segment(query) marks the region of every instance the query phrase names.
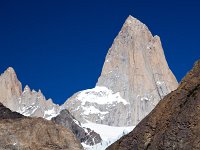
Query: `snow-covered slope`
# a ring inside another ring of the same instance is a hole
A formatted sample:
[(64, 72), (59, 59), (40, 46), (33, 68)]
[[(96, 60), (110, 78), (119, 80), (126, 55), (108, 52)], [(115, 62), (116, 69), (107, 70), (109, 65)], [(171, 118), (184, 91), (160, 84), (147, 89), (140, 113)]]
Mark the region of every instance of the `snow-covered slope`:
[(83, 142), (82, 144), (85, 150), (104, 150), (110, 145), (119, 139), (124, 135), (128, 134), (130, 132), (134, 129), (134, 126), (126, 127), (117, 127), (105, 125), (93, 123), (86, 123), (81, 125), (84, 127), (89, 128), (95, 131), (99, 134), (100, 134), (101, 138), (102, 138), (102, 142), (93, 146), (91, 146), (85, 145)]
[(101, 87), (97, 86), (95, 88), (82, 91), (78, 96), (77, 99), (81, 101), (81, 105), (85, 105), (86, 102), (95, 103), (102, 105), (108, 104), (119, 103), (121, 102), (122, 103), (125, 105), (129, 103), (123, 99), (122, 99), (119, 93), (113, 93), (112, 91), (105, 87)]
[(113, 113), (118, 114), (119, 119), (123, 117), (121, 114), (122, 111), (128, 109), (129, 105), (129, 104), (126, 100), (121, 97), (119, 93), (114, 93), (106, 87), (102, 87), (96, 86), (95, 88), (82, 91), (78, 93), (77, 93), (73, 96), (63, 105), (62, 106), (63, 109), (68, 109), (72, 114), (78, 120), (82, 123), (86, 123), (89, 121), (94, 123), (111, 125), (118, 121), (117, 119), (112, 117), (115, 114)]

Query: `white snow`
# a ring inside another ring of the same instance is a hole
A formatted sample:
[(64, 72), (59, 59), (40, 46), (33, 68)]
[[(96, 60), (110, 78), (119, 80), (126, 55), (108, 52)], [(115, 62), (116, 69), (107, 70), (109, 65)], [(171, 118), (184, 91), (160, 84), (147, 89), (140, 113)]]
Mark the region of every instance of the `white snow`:
[(145, 101), (143, 100), (147, 101), (149, 101), (151, 100), (147, 97), (141, 97), (141, 101)]
[(75, 119), (72, 120), (80, 127), (82, 127), (81, 124), (82, 123), (80, 123)]
[(89, 122), (89, 123), (82, 124), (83, 127), (89, 128), (93, 130), (100, 135), (103, 141), (100, 143), (93, 146), (89, 146), (83, 143), (82, 144), (85, 149), (86, 150), (104, 150), (110, 145), (116, 141), (124, 135), (128, 134), (130, 132), (133, 130), (134, 126), (126, 127), (117, 127), (105, 125), (99, 124), (97, 124)]
[(85, 115), (94, 114), (102, 114), (102, 115), (110, 113), (108, 111), (104, 112), (101, 111), (93, 106), (85, 107), (82, 106), (83, 110), (84, 110), (83, 114)]
[(55, 111), (53, 107), (52, 109), (50, 109), (44, 112), (46, 116), (47, 115), (51, 115), (55, 113)]
[(32, 93), (37, 93), (33, 88)]
[(54, 106), (53, 108), (45, 111), (44, 114), (44, 118), (48, 120), (51, 120), (51, 118), (55, 117), (59, 114), (57, 112), (56, 114), (55, 108), (54, 110)]
[(78, 94), (77, 99), (81, 101), (83, 107), (83, 104), (84, 106), (86, 102), (92, 103), (96, 103), (100, 105), (108, 104), (119, 103), (123, 103), (125, 105), (130, 104), (127, 101), (120, 96), (119, 92), (115, 93), (112, 92), (114, 91), (107, 89), (109, 88), (96, 86), (95, 88), (86, 90), (83, 91)]
[(157, 81), (156, 83), (157, 85), (161, 85), (164, 84), (164, 81)]
[[(22, 108), (22, 109), (18, 111), (19, 113), (24, 115), (25, 116), (31, 116), (31, 114), (33, 114), (38, 108), (38, 106), (30, 105), (31, 106), (26, 106)], [(30, 110), (31, 110), (31, 111), (30, 112)]]

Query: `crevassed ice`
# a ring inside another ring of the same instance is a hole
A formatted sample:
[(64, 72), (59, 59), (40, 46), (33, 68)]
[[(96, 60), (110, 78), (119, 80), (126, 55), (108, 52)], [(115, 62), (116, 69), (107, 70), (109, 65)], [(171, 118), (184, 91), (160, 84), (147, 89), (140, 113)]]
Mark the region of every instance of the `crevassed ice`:
[(82, 105), (85, 105), (86, 102), (95, 103), (102, 105), (106, 104), (119, 103), (123, 103), (125, 105), (129, 104), (126, 100), (121, 97), (119, 92), (115, 93), (112, 92), (114, 91), (107, 89), (109, 88), (97, 86), (95, 88), (86, 90), (83, 91), (78, 94), (77, 99), (81, 101)]
[(100, 134), (101, 138), (102, 138), (102, 142), (98, 144), (91, 146), (87, 145), (83, 143), (82, 144), (85, 150), (104, 150), (110, 145), (116, 141), (124, 135), (128, 134), (130, 132), (134, 129), (134, 126), (126, 127), (117, 127), (105, 125), (99, 124), (89, 122), (81, 125), (83, 126), (83, 127), (92, 129), (93, 130), (99, 134)]

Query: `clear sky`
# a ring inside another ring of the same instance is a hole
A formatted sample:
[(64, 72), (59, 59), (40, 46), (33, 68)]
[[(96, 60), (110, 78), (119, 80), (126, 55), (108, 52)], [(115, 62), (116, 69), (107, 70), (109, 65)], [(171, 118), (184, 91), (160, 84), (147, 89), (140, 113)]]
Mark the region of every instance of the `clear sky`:
[(18, 0), (0, 0), (0, 72), (2, 73), (7, 67), (12, 66), (17, 73), (19, 79), (25, 87), (26, 83), (32, 88), (37, 90), (41, 89), (44, 94), (47, 98), (52, 98), (55, 103), (62, 103), (73, 94), (78, 91), (94, 87), (97, 80), (100, 74), (105, 57), (108, 50), (128, 15), (131, 15), (137, 18), (147, 25), (153, 34), (161, 37), (167, 60), (170, 67), (179, 81), (191, 68), (193, 64), (200, 57), (200, 1), (198, 0), (111, 0), (45, 0)]

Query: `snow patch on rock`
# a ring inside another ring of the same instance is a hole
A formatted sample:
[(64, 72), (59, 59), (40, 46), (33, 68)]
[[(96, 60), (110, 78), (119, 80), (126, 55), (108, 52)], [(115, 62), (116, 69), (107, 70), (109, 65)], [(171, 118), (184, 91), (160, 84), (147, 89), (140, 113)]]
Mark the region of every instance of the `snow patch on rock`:
[(51, 118), (56, 117), (59, 113), (55, 111), (54, 106), (53, 108), (45, 111), (44, 113), (44, 117), (42, 117), (48, 120), (51, 120)]
[(101, 111), (93, 106), (85, 107), (82, 106), (83, 110), (84, 110), (83, 114), (85, 115), (94, 114), (100, 114), (104, 115), (110, 113), (108, 111), (104, 112)]
[(114, 91), (107, 89), (109, 88), (97, 86), (95, 88), (82, 91), (77, 97), (77, 99), (81, 101), (83, 106), (87, 102), (100, 104), (98, 105), (111, 104), (112, 104), (116, 102), (117, 103), (122, 103), (127, 106), (128, 102), (120, 96), (119, 92), (115, 93), (112, 92)]

